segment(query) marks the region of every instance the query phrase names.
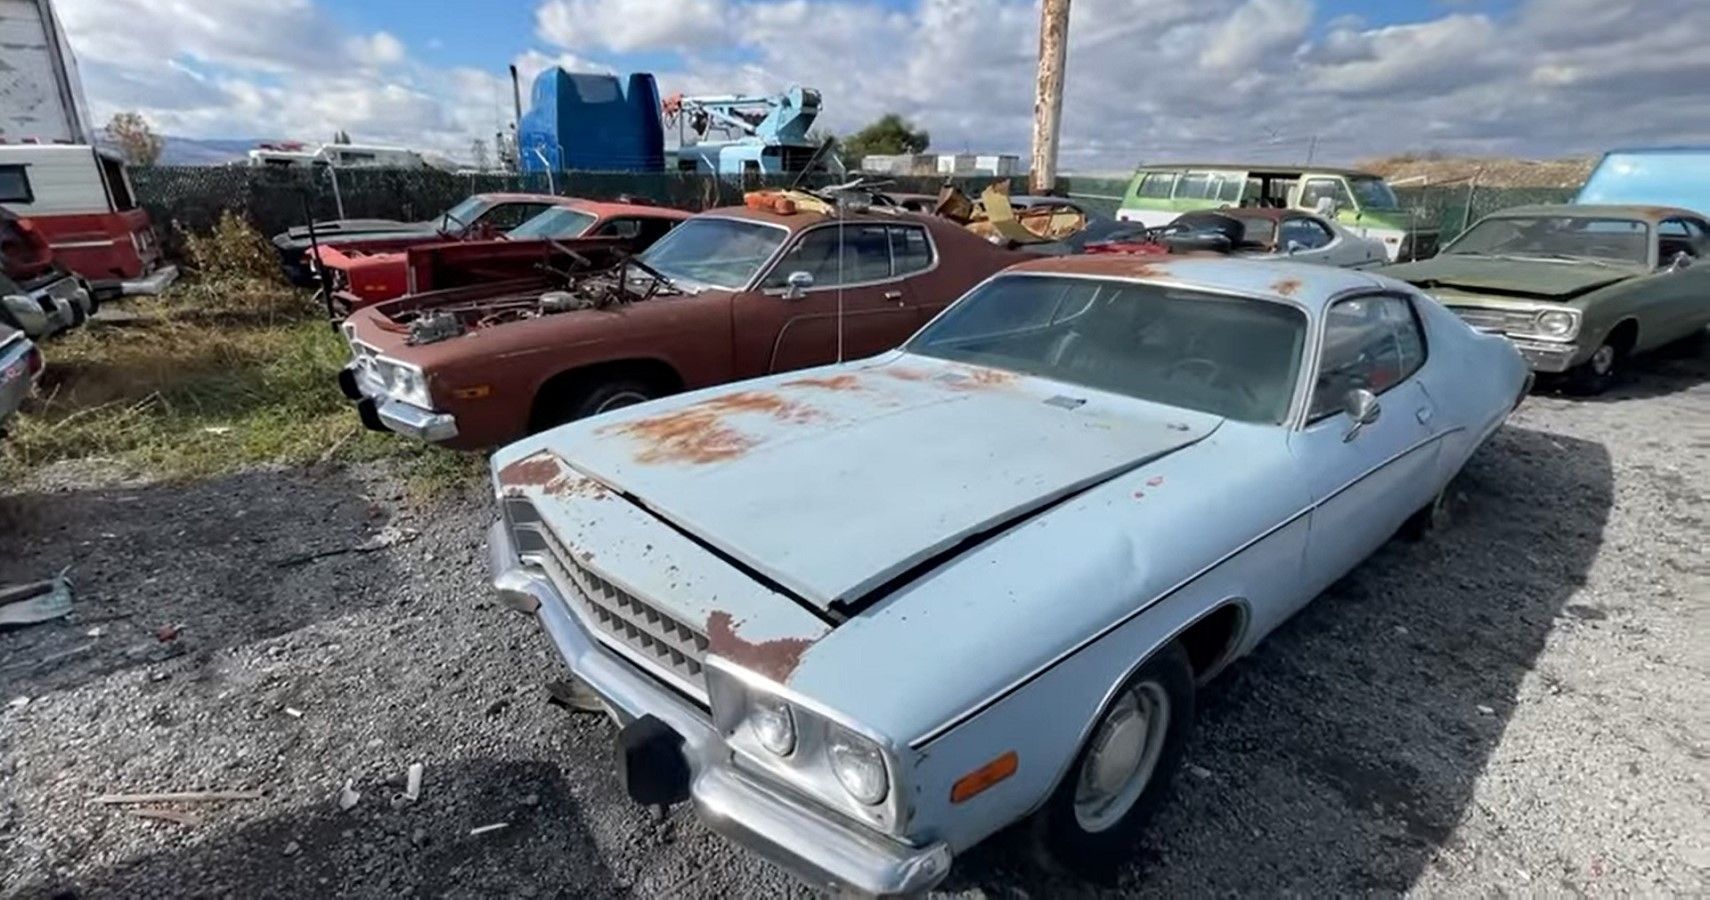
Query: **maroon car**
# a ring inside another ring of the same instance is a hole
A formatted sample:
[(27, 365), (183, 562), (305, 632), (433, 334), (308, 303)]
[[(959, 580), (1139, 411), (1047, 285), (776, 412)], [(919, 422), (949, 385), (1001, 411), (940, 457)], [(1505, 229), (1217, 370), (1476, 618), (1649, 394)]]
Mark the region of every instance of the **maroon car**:
[(696, 215), (627, 263), (577, 250), (513, 280), (409, 296), (360, 310), (344, 323), (354, 358), (339, 380), (369, 426), (469, 450), (505, 443), (545, 427), (683, 390), (871, 355), (893, 348), (977, 282), (1029, 255), (997, 247), (946, 219), (893, 210), (842, 214), (725, 208)]

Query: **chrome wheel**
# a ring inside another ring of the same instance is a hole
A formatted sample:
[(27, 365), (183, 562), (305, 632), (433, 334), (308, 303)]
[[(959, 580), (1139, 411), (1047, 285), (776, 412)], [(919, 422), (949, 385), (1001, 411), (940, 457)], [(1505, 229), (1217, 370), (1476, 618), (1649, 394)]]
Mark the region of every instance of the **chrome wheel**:
[(1126, 688), (1110, 709), (1094, 734), (1078, 775), (1074, 800), (1074, 812), (1078, 825), (1088, 833), (1102, 832), (1120, 822), (1133, 807), (1150, 781), (1161, 755), (1169, 728), (1170, 702), (1164, 687), (1153, 681), (1145, 681)]
[(1600, 377), (1608, 375), (1613, 369), (1616, 361), (1617, 352), (1615, 348), (1608, 344), (1602, 344), (1594, 353), (1589, 362), (1592, 373)]
[(648, 401), (649, 397), (638, 391), (620, 391), (603, 400), (592, 413), (599, 414)]

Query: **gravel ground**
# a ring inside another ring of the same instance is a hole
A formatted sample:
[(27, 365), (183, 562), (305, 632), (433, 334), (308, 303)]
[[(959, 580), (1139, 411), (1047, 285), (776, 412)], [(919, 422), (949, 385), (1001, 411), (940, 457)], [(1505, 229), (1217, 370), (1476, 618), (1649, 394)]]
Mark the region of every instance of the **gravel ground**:
[[(59, 470), (0, 500), (0, 583), (34, 579), (72, 564), (79, 591), (73, 619), (0, 634), (0, 738), (0, 893), (10, 896), (326, 895), (741, 896), (804, 893), (780, 872), (714, 837), (681, 808), (661, 819), (628, 805), (610, 772), (612, 726), (547, 705), (544, 684), (563, 670), (529, 621), (496, 608), (486, 591), (482, 530), (491, 513), (480, 495), (415, 505), (383, 471), (262, 470), (183, 486), (120, 482), (84, 467)], [(1177, 792), (1116, 889), (1153, 895), (1558, 892), (1703, 894), (1710, 884), (1710, 564), (1705, 553), (1710, 487), (1710, 349), (1648, 361), (1630, 385), (1596, 402), (1535, 396), (1465, 472), (1453, 528), (1425, 544), (1392, 543), (1207, 689)], [(1002, 836), (963, 857), (945, 890), (965, 897), (1085, 893), (1020, 865), (1015, 838)], [(90, 802), (98, 793), (256, 789), (263, 798), (171, 807), (196, 817), (186, 825)], [(404, 773), (418, 761), (426, 771), (419, 800), (404, 799)], [(338, 801), (347, 781), (360, 796), (348, 811)]]

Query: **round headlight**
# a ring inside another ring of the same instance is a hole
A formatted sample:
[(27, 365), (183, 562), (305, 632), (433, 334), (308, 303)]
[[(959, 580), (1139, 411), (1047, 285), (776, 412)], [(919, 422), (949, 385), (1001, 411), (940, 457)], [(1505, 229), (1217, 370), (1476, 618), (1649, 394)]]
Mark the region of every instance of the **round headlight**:
[(787, 756), (793, 751), (796, 741), (796, 733), (793, 713), (787, 703), (775, 697), (756, 696), (752, 702), (749, 720), (749, 726), (760, 744), (769, 751), (779, 756)]
[(1576, 325), (1576, 317), (1571, 313), (1559, 310), (1543, 312), (1537, 317), (1536, 322), (1540, 333), (1546, 335), (1554, 337), (1565, 337), (1573, 333)]
[(840, 728), (832, 727), (826, 754), (831, 768), (840, 785), (856, 800), (867, 805), (880, 804), (888, 794), (888, 773), (882, 752), (876, 745), (866, 739)]

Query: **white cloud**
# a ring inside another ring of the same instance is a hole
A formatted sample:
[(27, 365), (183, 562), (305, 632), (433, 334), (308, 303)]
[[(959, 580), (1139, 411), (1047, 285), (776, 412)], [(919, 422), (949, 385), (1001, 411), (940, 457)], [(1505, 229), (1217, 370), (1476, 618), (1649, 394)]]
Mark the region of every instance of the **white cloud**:
[(536, 33), (547, 43), (571, 49), (600, 49), (621, 52), (665, 48), (723, 40), (736, 21), (730, 17), (723, 0), (624, 0), (618, 3), (607, 0), (548, 0), (536, 8)]
[[(1314, 25), (1324, 5), (1316, 0), (1074, 0), (1062, 139), (1066, 167), (1114, 170), (1169, 156), (1299, 157), (1315, 139), (1320, 158), (1351, 160), (1372, 154), (1427, 150), (1548, 156), (1591, 152), (1615, 143), (1710, 142), (1710, 95), (1683, 87), (1710, 79), (1710, 2), (1664, 3), (1653, 0), (1522, 0), (1511, 10), (1490, 2), (1445, 3), (1424, 21), (1378, 27), (1352, 16)], [(1038, 29), (1038, 0), (916, 0), (900, 9), (870, 0), (536, 0), (532, 36), (519, 35), (515, 56), (527, 91), (535, 73), (552, 64), (582, 71), (629, 71), (626, 54), (638, 54), (656, 66), (662, 92), (778, 92), (795, 83), (822, 90), (825, 127), (844, 133), (893, 110), (931, 131), (937, 148), (1026, 153), (1029, 138)], [(139, 109), (168, 134), (316, 138), (342, 128), (359, 139), (460, 150), (510, 119), (510, 84), (499, 71), (432, 68), (389, 32), (353, 33), (341, 28), (314, 0), (59, 0), (98, 118), (120, 109)]]

